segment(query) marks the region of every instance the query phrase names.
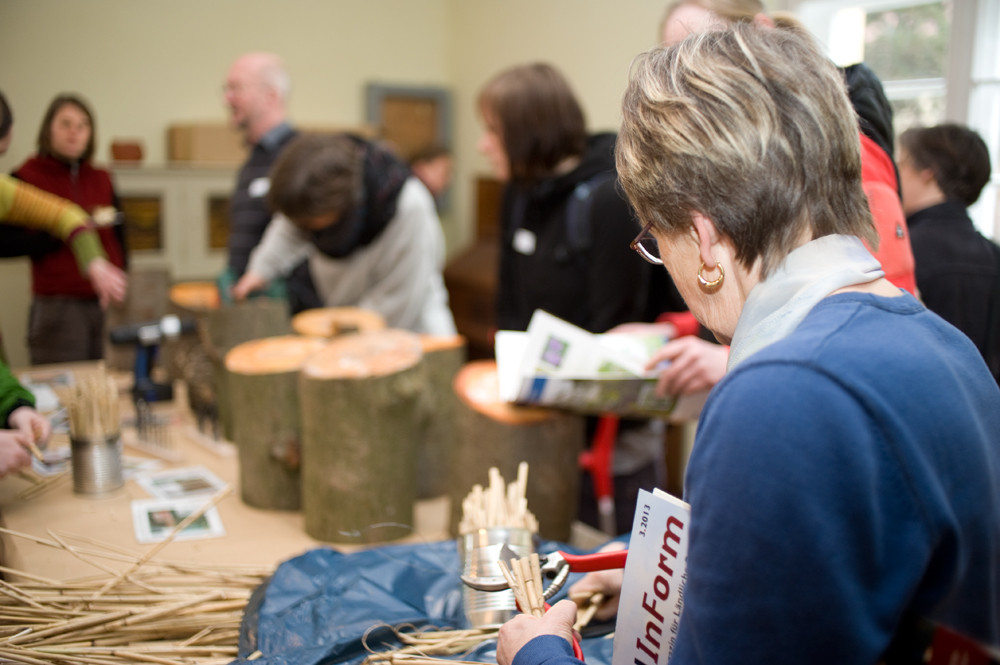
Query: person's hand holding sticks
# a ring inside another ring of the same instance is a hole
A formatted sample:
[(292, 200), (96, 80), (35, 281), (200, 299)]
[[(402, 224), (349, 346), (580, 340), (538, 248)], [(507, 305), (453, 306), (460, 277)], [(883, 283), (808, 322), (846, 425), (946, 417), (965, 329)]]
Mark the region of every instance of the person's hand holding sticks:
[(539, 618), (526, 613), (519, 614), (503, 624), (499, 631), (497, 650), (497, 665), (511, 665), (517, 652), (534, 638), (543, 635), (554, 635), (562, 638), (573, 644), (573, 626), (577, 616), (577, 606), (572, 600), (561, 600)]
[(10, 473), (22, 470), (30, 466), (31, 458), (28, 445), (30, 438), (20, 430), (0, 430), (0, 478)]
[(44, 446), (51, 434), (52, 429), (50, 421), (33, 408), (29, 406), (22, 406), (13, 410), (8, 417), (8, 423), (12, 428), (24, 434), (28, 442), (27, 449), (40, 461), (44, 461), (38, 447), (40, 445)]

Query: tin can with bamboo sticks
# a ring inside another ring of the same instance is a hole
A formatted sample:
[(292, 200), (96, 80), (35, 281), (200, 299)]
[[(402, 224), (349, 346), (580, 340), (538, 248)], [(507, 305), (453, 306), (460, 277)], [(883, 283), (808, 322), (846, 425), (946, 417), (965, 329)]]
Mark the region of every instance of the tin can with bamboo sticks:
[(118, 388), (102, 366), (96, 373), (76, 377), (74, 386), (66, 401), (70, 432), (73, 487), (75, 493), (90, 496), (101, 496), (121, 488), (124, 484), (122, 464), (122, 443), (120, 433), (119, 400)]
[[(462, 565), (462, 575), (475, 578), (503, 578), (499, 563), (504, 543), (520, 557), (530, 556), (534, 551), (532, 532), (525, 528), (489, 527), (462, 534), (459, 539), (459, 552)], [(514, 616), (517, 610), (513, 591), (509, 590), (492, 592), (475, 590), (463, 584), (463, 603), (466, 617), (471, 627), (499, 626)]]
[[(508, 484), (496, 466), (488, 469), (488, 485), (476, 484), (462, 502), (462, 518), (459, 524), (458, 546), (463, 576), (474, 578), (504, 578), (500, 566), (501, 550), (505, 544), (520, 557), (530, 556), (534, 551), (534, 538), (538, 531), (538, 521), (527, 506), (526, 492), (529, 467), (525, 461), (518, 463), (516, 479)], [(487, 627), (498, 626), (513, 616), (517, 608), (514, 593), (510, 590), (491, 592), (475, 590), (466, 585), (463, 589), (463, 603), (467, 619), (472, 627)]]

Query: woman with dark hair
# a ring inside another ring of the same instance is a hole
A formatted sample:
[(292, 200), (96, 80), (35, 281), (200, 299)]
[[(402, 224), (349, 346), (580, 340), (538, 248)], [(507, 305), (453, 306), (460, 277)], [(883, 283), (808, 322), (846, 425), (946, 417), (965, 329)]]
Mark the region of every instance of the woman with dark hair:
[[(668, 279), (632, 255), (627, 246), (634, 214), (618, 186), (613, 154), (617, 136), (611, 133), (588, 135), (584, 113), (564, 76), (545, 62), (507, 68), (487, 82), (478, 96), (478, 107), (484, 128), (478, 146), (489, 161), (496, 177), (505, 183), (500, 214), (501, 231), (496, 323), (500, 329), (524, 331), (536, 309), (541, 309), (594, 333), (603, 333), (623, 323), (652, 321), (655, 316), (670, 309), (685, 309), (678, 297), (673, 308), (664, 296), (672, 287)], [(662, 422), (628, 421), (621, 423), (615, 450), (616, 531), (629, 530), (638, 489), (655, 486), (662, 449)], [(598, 523), (589, 485), (585, 485), (580, 518), (594, 525)]]
[(1000, 248), (977, 231), (967, 212), (968, 207), (975, 203), (991, 175), (990, 156), (986, 144), (974, 130), (957, 124), (942, 124), (937, 126), (913, 128), (906, 131), (899, 138), (899, 165), (903, 207), (911, 233), (911, 240), (916, 260), (917, 283), (924, 304), (968, 335), (983, 355), (995, 377), (1000, 382)]
[[(79, 269), (71, 246), (39, 233), (32, 249), (32, 301), (28, 337), (31, 364), (80, 361), (103, 358), (104, 307), (108, 296), (95, 290), (94, 285)], [(109, 173), (90, 164), (96, 145), (93, 115), (85, 102), (77, 95), (60, 95), (49, 105), (38, 134), (38, 152), (13, 173), (20, 180), (75, 203), (90, 215), (105, 221), (116, 221), (117, 198)], [(96, 227), (102, 251), (113, 266), (124, 270), (125, 259), (123, 227), (119, 224)]]
[[(651, 271), (621, 246), (625, 231), (619, 221), (632, 218), (633, 212), (616, 186), (614, 159), (615, 134), (607, 133), (588, 135), (584, 113), (565, 78), (549, 64), (537, 63), (514, 67), (497, 74), (482, 89), (477, 102), (484, 127), (478, 148), (488, 159), (496, 177), (506, 183), (501, 208), (502, 233), (497, 316), (499, 329), (525, 330), (534, 310), (540, 308), (592, 332), (601, 333), (624, 322), (647, 320), (647, 304)], [(583, 219), (570, 219), (573, 199), (587, 193)]]

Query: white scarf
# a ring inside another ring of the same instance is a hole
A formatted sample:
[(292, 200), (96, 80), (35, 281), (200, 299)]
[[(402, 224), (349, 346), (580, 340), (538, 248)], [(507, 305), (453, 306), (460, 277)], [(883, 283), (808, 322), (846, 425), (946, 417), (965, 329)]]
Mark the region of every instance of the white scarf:
[(733, 336), (727, 370), (731, 370), (755, 352), (789, 335), (801, 322), (816, 304), (836, 290), (849, 286), (871, 282), (884, 276), (880, 265), (857, 236), (831, 235), (819, 238), (793, 250), (774, 273), (753, 288), (746, 301)]

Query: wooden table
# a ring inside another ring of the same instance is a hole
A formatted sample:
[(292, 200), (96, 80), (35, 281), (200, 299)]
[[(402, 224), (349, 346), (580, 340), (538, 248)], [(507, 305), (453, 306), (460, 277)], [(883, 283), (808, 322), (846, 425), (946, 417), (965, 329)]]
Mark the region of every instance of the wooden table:
[[(161, 461), (164, 469), (203, 465), (234, 488), (217, 506), (226, 533), (225, 537), (172, 542), (156, 555), (156, 560), (255, 565), (273, 568), (286, 559), (316, 547), (331, 546), (344, 551), (369, 547), (377, 543), (330, 544), (316, 541), (305, 533), (302, 512), (253, 509), (240, 501), (237, 454), (232, 443), (214, 440), (198, 431), (187, 408), (183, 386), (177, 386), (173, 402), (155, 404), (155, 414), (169, 418), (167, 429), (177, 461)], [(151, 497), (133, 480), (127, 480), (124, 487), (101, 499), (74, 494), (71, 480), (66, 479), (32, 499), (18, 499), (18, 495), (32, 483), (12, 474), (0, 480), (0, 526), (29, 536), (51, 540), (50, 534), (85, 536), (141, 557), (156, 545), (140, 544), (135, 539), (130, 502)], [(97, 573), (92, 565), (60, 549), (34, 542), (27, 538), (2, 533), (0, 541), (5, 551), (3, 565), (23, 571), (63, 581)], [(446, 499), (417, 502), (412, 535), (396, 542), (420, 542), (448, 539), (447, 526), (448, 507)], [(128, 396), (132, 376), (124, 373), (115, 376), (121, 385), (123, 421), (131, 418), (134, 412)], [(123, 428), (124, 455), (154, 459), (154, 455), (133, 446), (136, 436), (134, 429)], [(54, 439), (53, 445), (68, 445), (65, 437)], [(87, 370), (87, 364), (70, 368)]]

